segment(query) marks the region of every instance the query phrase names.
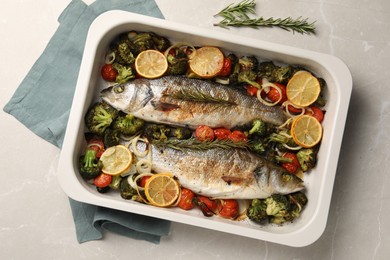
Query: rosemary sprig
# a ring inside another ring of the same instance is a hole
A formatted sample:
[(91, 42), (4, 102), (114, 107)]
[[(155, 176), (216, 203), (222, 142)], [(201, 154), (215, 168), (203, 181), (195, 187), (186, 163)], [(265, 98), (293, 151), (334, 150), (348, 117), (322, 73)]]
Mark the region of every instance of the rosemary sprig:
[(233, 6), (232, 4), (220, 11), (217, 15), (223, 17), (224, 19), (218, 23), (214, 24), (214, 26), (218, 26), (223, 28), (234, 27), (249, 27), (253, 28), (266, 27), (278, 27), (287, 31), (297, 32), (303, 34), (315, 34), (315, 22), (308, 22), (308, 18), (304, 19), (301, 16), (295, 19), (288, 17), (283, 19), (279, 18), (278, 19), (270, 18), (266, 19), (262, 17), (254, 18), (249, 17), (248, 13), (255, 14), (255, 4), (254, 0), (245, 0)]
[(240, 149), (249, 149), (251, 143), (242, 141), (238, 142), (234, 142), (230, 140), (218, 140), (218, 139), (211, 141), (202, 142), (198, 141), (194, 138), (184, 139), (186, 140), (181, 140), (170, 138), (171, 139), (157, 140), (152, 140), (151, 143), (158, 147), (169, 147), (176, 150), (186, 151), (187, 150), (197, 150), (202, 151), (214, 148), (227, 149), (237, 148)]
[(165, 93), (162, 95), (171, 97), (177, 99), (189, 101), (207, 103), (216, 103), (222, 105), (236, 105), (236, 103), (222, 98), (215, 97), (209, 94), (204, 93), (200, 91), (193, 91), (181, 89), (180, 90), (172, 92), (173, 93)]

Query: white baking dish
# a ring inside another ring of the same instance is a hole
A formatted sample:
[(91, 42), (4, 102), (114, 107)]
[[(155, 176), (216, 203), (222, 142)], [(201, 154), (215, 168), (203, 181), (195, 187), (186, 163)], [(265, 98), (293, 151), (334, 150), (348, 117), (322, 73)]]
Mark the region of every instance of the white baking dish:
[[(336, 57), (314, 52), (252, 39), (226, 33), (199, 28), (121, 11), (110, 11), (100, 16), (94, 21), (89, 30), (78, 80), (59, 163), (58, 177), (60, 184), (67, 195), (78, 201), (173, 221), (262, 240), (298, 247), (309, 245), (318, 239), (324, 231), (326, 225), (339, 154), (352, 86), (352, 79), (347, 66)], [(226, 220), (219, 217), (205, 218), (199, 210), (186, 211), (176, 208), (160, 208), (122, 199), (118, 193), (99, 194), (92, 185), (85, 182), (78, 173), (78, 159), (85, 145), (84, 136), (85, 129), (84, 120), (85, 112), (96, 97), (100, 89), (105, 86), (100, 76), (100, 68), (104, 61), (105, 53), (109, 43), (119, 34), (130, 30), (145, 31), (152, 31), (169, 38), (173, 41), (191, 42), (195, 45), (215, 45), (238, 54), (251, 54), (257, 56), (261, 60), (271, 60), (277, 63), (283, 63), (300, 65), (308, 68), (327, 82), (327, 88), (325, 93), (327, 101), (325, 119), (323, 123), (324, 133), (316, 168), (304, 177), (309, 202), (300, 218), (291, 223), (280, 226), (267, 225), (262, 226), (245, 221), (236, 221)]]

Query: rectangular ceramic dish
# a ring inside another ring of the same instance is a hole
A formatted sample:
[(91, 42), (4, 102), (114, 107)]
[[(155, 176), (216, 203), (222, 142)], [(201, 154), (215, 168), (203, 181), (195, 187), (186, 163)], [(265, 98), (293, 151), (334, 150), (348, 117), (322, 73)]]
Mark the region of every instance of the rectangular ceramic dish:
[[(67, 195), (75, 200), (88, 203), (201, 227), (247, 237), (298, 247), (309, 245), (318, 239), (322, 234), (326, 225), (338, 159), (352, 86), (352, 79), (347, 66), (336, 57), (314, 52), (247, 38), (220, 32), (190, 26), (121, 11), (110, 11), (98, 17), (91, 26), (87, 38), (78, 80), (60, 159), (58, 174), (60, 184)], [(300, 65), (307, 68), (317, 75), (325, 79), (327, 86), (325, 94), (327, 99), (326, 116), (323, 122), (323, 139), (318, 156), (318, 163), (315, 169), (304, 177), (309, 202), (299, 219), (280, 227), (271, 225), (262, 226), (246, 221), (236, 221), (226, 220), (219, 217), (205, 218), (199, 210), (186, 211), (176, 208), (160, 208), (122, 199), (118, 193), (99, 194), (94, 186), (87, 183), (81, 178), (78, 172), (78, 159), (85, 145), (84, 136), (85, 128), (84, 115), (104, 84), (100, 76), (100, 68), (104, 62), (105, 53), (110, 42), (119, 34), (130, 30), (143, 31), (151, 31), (168, 38), (175, 42), (189, 42), (195, 45), (214, 45), (237, 54), (248, 54), (257, 56), (260, 61), (269, 60), (279, 63)]]

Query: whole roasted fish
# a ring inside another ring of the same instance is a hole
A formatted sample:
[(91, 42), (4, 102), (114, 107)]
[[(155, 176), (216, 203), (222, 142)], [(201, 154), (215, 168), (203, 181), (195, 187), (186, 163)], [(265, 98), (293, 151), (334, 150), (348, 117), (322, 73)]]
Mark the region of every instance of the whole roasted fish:
[(136, 79), (121, 85), (115, 85), (105, 89), (101, 93), (101, 98), (106, 102), (115, 108), (124, 112), (130, 113), (139, 118), (152, 122), (183, 126), (194, 129), (200, 125), (207, 125), (213, 128), (218, 127), (225, 127), (229, 129), (249, 123), (255, 119), (261, 119), (266, 122), (279, 125), (285, 122), (286, 117), (282, 110), (278, 108), (263, 105), (257, 98), (251, 97), (244, 93), (240, 90), (208, 81), (177, 76), (167, 76), (160, 78), (151, 80), (145, 79)]
[[(202, 151), (196, 150), (180, 150), (167, 147), (162, 147), (150, 145), (152, 156), (152, 170), (159, 173), (171, 173), (178, 178), (180, 184), (198, 194), (210, 197), (217, 198), (251, 199), (258, 198), (265, 198), (273, 194), (287, 194), (304, 189), (303, 181), (295, 175), (289, 173), (282, 168), (273, 164), (258, 156), (244, 149), (229, 149), (215, 148)], [(141, 142), (139, 145), (140, 150), (144, 149)]]

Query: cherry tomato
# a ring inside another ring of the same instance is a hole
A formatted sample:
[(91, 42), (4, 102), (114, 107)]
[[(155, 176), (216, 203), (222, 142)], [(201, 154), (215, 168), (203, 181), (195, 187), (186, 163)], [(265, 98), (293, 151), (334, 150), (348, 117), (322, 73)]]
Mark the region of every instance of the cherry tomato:
[(287, 158), (292, 160), (292, 162), (286, 162), (282, 163), (282, 167), (286, 169), (288, 172), (293, 174), (297, 172), (297, 171), (300, 167), (300, 165), (296, 155), (295, 154), (290, 152), (287, 152), (283, 154), (284, 159), (285, 158)]
[(224, 140), (228, 139), (230, 134), (231, 134), (231, 131), (229, 129), (225, 128), (218, 128), (214, 129), (214, 134), (216, 139), (220, 140)]
[(324, 117), (324, 113), (320, 108), (315, 106), (310, 106), (312, 107), (308, 107), (311, 109), (306, 110), (305, 114), (311, 115), (312, 116), (317, 119), (320, 123), (322, 122)]
[(94, 136), (86, 136), (87, 144), (87, 149), (90, 149), (95, 150), (96, 154), (96, 157), (100, 158), (104, 151), (105, 151), (104, 146), (104, 144), (103, 139), (97, 136), (93, 135)]
[(234, 142), (247, 141), (248, 139), (248, 138), (243, 132), (238, 130), (233, 130), (235, 131), (232, 131), (228, 138), (232, 141)]
[(257, 94), (258, 88), (255, 87), (251, 85), (248, 85), (246, 88), (247, 93), (251, 96), (257, 96)]
[(214, 215), (217, 211), (218, 206), (217, 201), (216, 201), (204, 196), (198, 195), (198, 196), (193, 198), (193, 203), (197, 206), (198, 206), (204, 215), (205, 216), (209, 216), (207, 217)]
[(211, 127), (204, 125), (199, 125), (195, 131), (195, 137), (197, 140), (202, 142), (207, 141), (213, 141), (215, 138), (214, 131)]
[(231, 74), (232, 66), (232, 60), (229, 58), (225, 57), (224, 60), (223, 64), (223, 68), (221, 70), (218, 74), (218, 75), (223, 77), (227, 77)]
[(93, 180), (95, 186), (101, 188), (107, 187), (111, 182), (113, 177), (111, 177), (113, 176), (108, 174), (102, 173)]
[(218, 211), (220, 216), (224, 218), (233, 219), (234, 219), (238, 216), (239, 212), (239, 205), (236, 199), (224, 199), (222, 200), (221, 200), (218, 206)]
[(112, 64), (106, 64), (102, 67), (101, 72), (101, 74), (103, 78), (103, 79), (108, 81), (113, 82), (115, 81), (118, 74), (118, 72), (113, 68)]
[(291, 105), (287, 105), (287, 109), (290, 110), (288, 111), (294, 114), (300, 114), (302, 111), (303, 110), (299, 108), (295, 108), (295, 107)]
[(138, 185), (142, 187), (145, 187), (147, 180), (151, 178), (151, 176), (144, 176), (139, 180), (139, 184)]
[[(273, 103), (277, 102), (279, 100), (280, 96), (280, 94), (277, 89), (273, 87), (272, 86), (267, 94), (267, 98)], [(274, 84), (278, 87), (280, 88), (282, 96), (281, 100), (277, 103), (280, 105), (286, 101), (287, 99), (286, 91), (286, 87), (282, 84), (278, 83), (272, 83)]]
[(178, 207), (184, 210), (189, 210), (193, 208), (194, 208), (193, 199), (195, 196), (194, 192), (191, 191), (191, 190), (184, 188), (182, 188), (180, 202), (179, 200)]

